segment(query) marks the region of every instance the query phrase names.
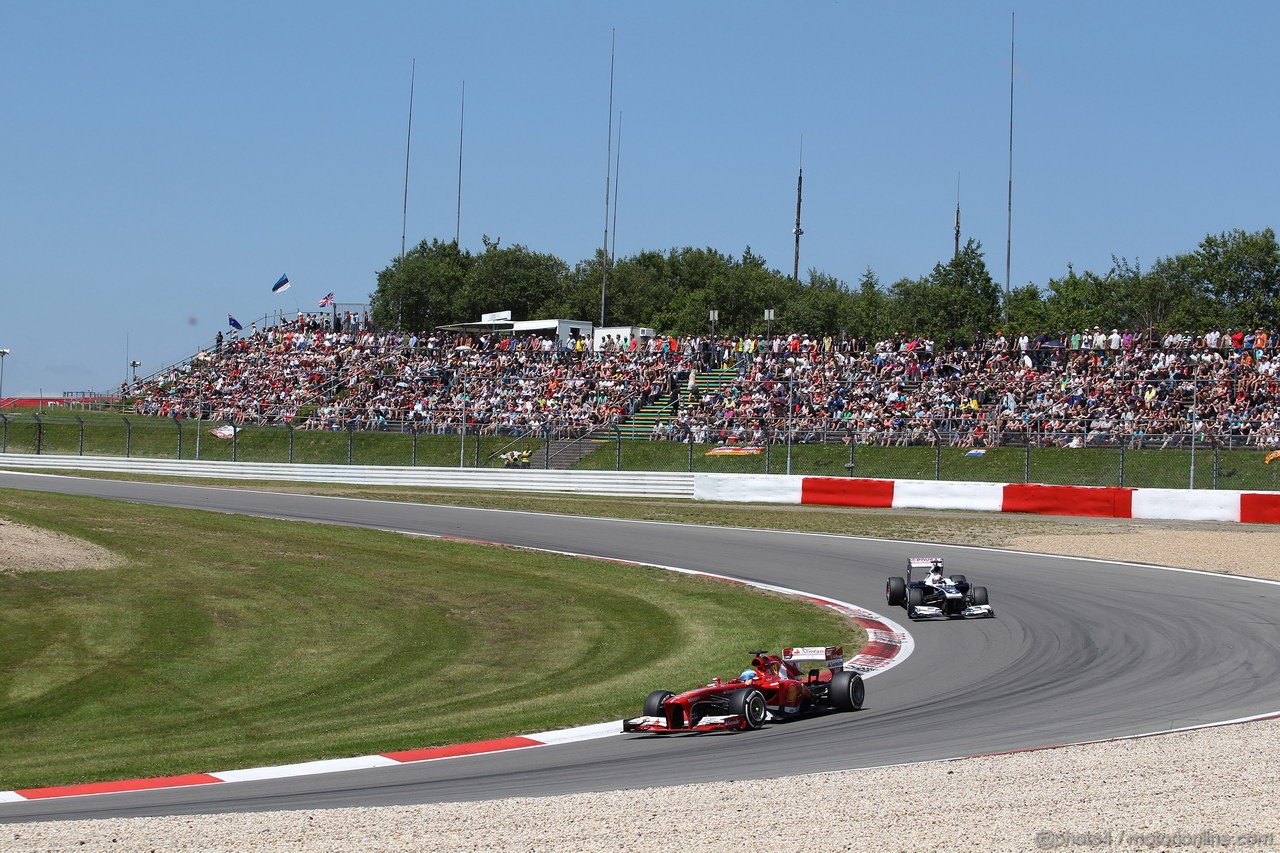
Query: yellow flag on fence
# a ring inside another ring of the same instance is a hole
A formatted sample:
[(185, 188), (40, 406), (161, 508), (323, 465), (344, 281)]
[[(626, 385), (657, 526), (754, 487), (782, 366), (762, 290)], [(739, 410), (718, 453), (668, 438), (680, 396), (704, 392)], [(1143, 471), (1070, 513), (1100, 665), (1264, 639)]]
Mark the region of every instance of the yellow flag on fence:
[(1263, 461), (1266, 464), (1270, 464), (1274, 460), (1280, 457), (1280, 450), (1276, 450), (1267, 454)]

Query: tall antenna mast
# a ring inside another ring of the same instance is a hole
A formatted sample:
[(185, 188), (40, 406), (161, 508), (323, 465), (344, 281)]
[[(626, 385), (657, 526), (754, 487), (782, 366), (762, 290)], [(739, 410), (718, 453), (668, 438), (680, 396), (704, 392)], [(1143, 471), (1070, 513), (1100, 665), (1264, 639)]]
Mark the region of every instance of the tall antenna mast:
[(800, 153), (800, 164), (797, 185), (796, 220), (793, 231), (795, 238), (793, 280), (798, 281), (799, 256), (800, 252), (800, 238), (803, 233), (801, 226), (801, 215), (803, 170), (802, 166), (803, 158), (803, 136), (801, 136)]
[(465, 116), (465, 79), (462, 84), (459, 141), (459, 150), (457, 192), (457, 208), (455, 232), (455, 246), (460, 245), (460, 225), (463, 167), (463, 136)]
[(407, 230), (407, 203), (412, 120), (414, 93), (414, 85), (416, 74), (416, 59), (414, 57), (411, 68), (411, 86), (408, 115), (408, 126), (406, 144), (404, 191), (402, 213), (402, 243), (400, 257), (402, 263), (405, 253), (405, 242)]
[(955, 216), (954, 235), (954, 257), (958, 257), (960, 253), (961, 225), (960, 190), (960, 176), (958, 172), (957, 179), (957, 200)]
[(614, 176), (613, 223), (613, 236), (610, 251), (610, 266), (616, 259), (617, 214), (619, 194), (621, 141), (623, 122), (623, 114), (620, 109), (619, 116), (619, 130), (617, 135), (618, 149), (616, 154)]
[(616, 29), (612, 31), (609, 94), (608, 138), (606, 164), (604, 239), (603, 243), (602, 276), (600, 307), (600, 327), (605, 325), (606, 290), (607, 273), (609, 264), (609, 231), (610, 189), (612, 154), (612, 111), (614, 72), (614, 62), (616, 50)]
[(1006, 263), (1004, 313), (1004, 320), (1008, 322), (1008, 304), (1010, 295), (1012, 196), (1013, 174), (1013, 130), (1014, 108), (1014, 41), (1016, 22), (1016, 13), (1011, 13), (1010, 85), (1009, 150), (1007, 228)]

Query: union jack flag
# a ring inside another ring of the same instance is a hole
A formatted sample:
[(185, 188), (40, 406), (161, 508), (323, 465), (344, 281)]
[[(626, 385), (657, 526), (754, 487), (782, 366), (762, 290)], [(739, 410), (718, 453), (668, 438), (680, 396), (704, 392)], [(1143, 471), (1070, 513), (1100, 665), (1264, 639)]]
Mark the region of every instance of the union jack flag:
[(318, 301), (319, 307), (325, 307), (333, 305), (335, 301), (334, 292), (330, 292)]

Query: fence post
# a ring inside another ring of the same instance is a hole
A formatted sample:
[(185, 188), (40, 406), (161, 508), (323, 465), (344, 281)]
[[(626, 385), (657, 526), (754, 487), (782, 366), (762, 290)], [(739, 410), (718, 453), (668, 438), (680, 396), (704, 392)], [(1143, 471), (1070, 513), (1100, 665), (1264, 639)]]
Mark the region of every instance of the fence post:
[(42, 450), (42, 440), (43, 426), (41, 416), (37, 413), (32, 415), (36, 423), (35, 440), (34, 451), (36, 455), (40, 455)]
[(176, 413), (173, 417), (173, 421), (177, 430), (177, 459), (182, 460), (182, 445), (183, 433), (181, 420)]
[(122, 416), (122, 420), (124, 421), (126, 428), (126, 437), (125, 448), (126, 458), (130, 458), (131, 454), (131, 424), (128, 418)]
[(3, 423), (3, 433), (1, 438), (0, 436), (0, 453), (4, 453), (7, 452), (7, 442), (8, 420), (8, 416), (0, 413), (0, 419)]
[(1024, 477), (1023, 482), (1025, 484), (1030, 482), (1031, 458), (1031, 447), (1032, 443), (1028, 435), (1026, 442), (1024, 457)]
[(478, 428), (474, 438), (474, 445), (475, 447), (473, 459), (473, 468), (481, 468), (480, 463), (481, 450), (480, 443), (480, 437), (481, 435)]
[(1220, 466), (1220, 444), (1215, 443), (1213, 447), (1212, 489), (1216, 490), (1219, 488)]
[(288, 463), (291, 464), (294, 462), (294, 433), (295, 429), (290, 421), (286, 421), (285, 425), (288, 432)]
[(935, 452), (935, 481), (941, 481), (941, 453), (942, 441), (940, 433), (934, 429), (936, 440), (934, 444)]
[(78, 416), (74, 416), (79, 425), (79, 456), (83, 457), (84, 453), (84, 420)]
[(1126, 457), (1127, 441), (1122, 440), (1120, 446), (1120, 461), (1119, 484), (1120, 487), (1124, 487), (1125, 483), (1126, 467)]
[(692, 433), (690, 435), (687, 442), (688, 448), (687, 472), (692, 474), (693, 470), (694, 448)]
[(412, 467), (416, 467), (418, 442), (418, 434), (416, 430), (412, 434), (411, 466)]
[(1189, 489), (1195, 490), (1195, 468), (1196, 446), (1196, 440), (1195, 421), (1193, 420), (1191, 425), (1190, 444), (1191, 451), (1190, 456)]
[(616, 443), (615, 464), (615, 471), (622, 471), (622, 437), (620, 429), (615, 426), (615, 439)]
[(549, 470), (549, 464), (551, 453), (552, 430), (549, 424), (544, 427), (544, 470)]
[(347, 465), (353, 465), (353, 459), (354, 429), (348, 425), (347, 432)]
[(232, 445), (233, 455), (232, 462), (238, 462), (238, 434), (239, 430), (231, 420), (227, 420), (228, 424), (232, 426)]
[(203, 411), (197, 412), (195, 433), (196, 439), (195, 458), (197, 461), (200, 459), (202, 422), (203, 420)]

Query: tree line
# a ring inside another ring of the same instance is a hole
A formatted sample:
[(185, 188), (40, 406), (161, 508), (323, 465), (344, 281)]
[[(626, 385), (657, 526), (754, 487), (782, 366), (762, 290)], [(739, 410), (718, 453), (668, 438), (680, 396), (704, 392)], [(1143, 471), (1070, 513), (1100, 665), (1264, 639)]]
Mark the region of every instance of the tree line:
[(765, 309), (774, 309), (773, 330), (881, 339), (904, 333), (963, 343), (998, 330), (1058, 333), (1098, 326), (1161, 330), (1280, 326), (1280, 247), (1270, 228), (1255, 232), (1233, 231), (1207, 236), (1192, 251), (1157, 260), (1148, 267), (1116, 255), (1105, 272), (1067, 270), (1064, 277), (1013, 287), (1007, 297), (989, 273), (981, 243), (971, 238), (953, 257), (919, 278), (903, 278), (885, 287), (869, 267), (853, 284), (813, 268), (799, 282), (771, 267), (748, 246), (738, 258), (711, 248), (676, 248), (609, 260), (603, 252), (572, 265), (553, 255), (484, 237), (481, 253), (462, 249), (454, 241), (424, 240), (378, 272), (370, 313), (377, 324), (422, 332), (444, 324), (477, 321), (482, 313), (510, 310), (514, 319), (599, 319), (602, 276), (606, 276), (605, 326), (646, 326), (674, 335), (709, 333), (709, 311), (718, 310), (717, 333), (729, 335), (758, 335), (766, 332)]

